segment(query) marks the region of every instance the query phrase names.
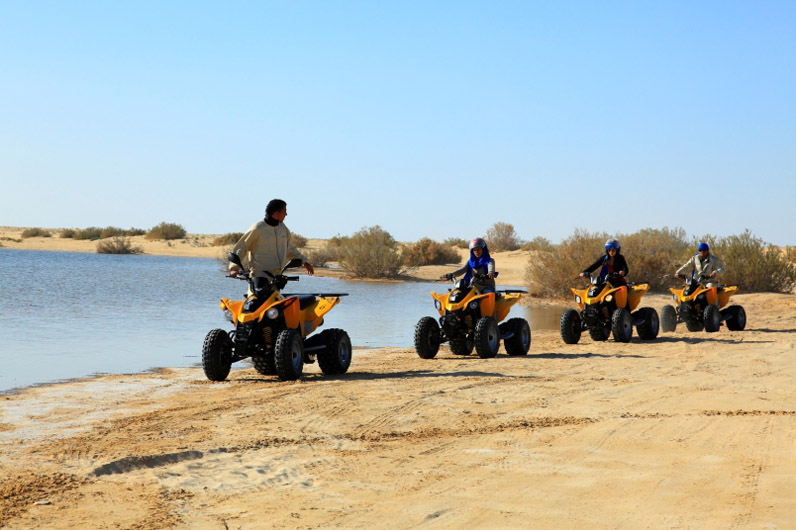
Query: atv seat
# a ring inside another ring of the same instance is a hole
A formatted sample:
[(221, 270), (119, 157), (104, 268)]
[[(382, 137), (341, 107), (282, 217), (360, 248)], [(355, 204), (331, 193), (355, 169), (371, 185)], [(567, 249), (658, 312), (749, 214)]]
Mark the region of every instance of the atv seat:
[(302, 310), (308, 307), (313, 304), (317, 300), (316, 296), (312, 295), (296, 295), (299, 300), (299, 308)]

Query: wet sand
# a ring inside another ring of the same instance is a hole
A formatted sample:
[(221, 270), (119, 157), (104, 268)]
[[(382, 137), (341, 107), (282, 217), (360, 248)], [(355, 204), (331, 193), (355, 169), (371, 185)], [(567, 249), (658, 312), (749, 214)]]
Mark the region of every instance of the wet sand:
[[(795, 528), (796, 519), (796, 295), (750, 294), (733, 298), (747, 308), (748, 326), (744, 332), (690, 333), (682, 327), (651, 342), (594, 343), (585, 335), (577, 345), (563, 345), (556, 331), (535, 332), (528, 357), (486, 359), (455, 357), (444, 347), (434, 360), (421, 360), (411, 349), (356, 350), (349, 374), (325, 378), (313, 364), (299, 382), (283, 382), (258, 374), (245, 362), (223, 383), (209, 383), (199, 367), (93, 379), (27, 389), (0, 398), (0, 528), (633, 528)], [(668, 298), (658, 294), (644, 300), (659, 310)]]

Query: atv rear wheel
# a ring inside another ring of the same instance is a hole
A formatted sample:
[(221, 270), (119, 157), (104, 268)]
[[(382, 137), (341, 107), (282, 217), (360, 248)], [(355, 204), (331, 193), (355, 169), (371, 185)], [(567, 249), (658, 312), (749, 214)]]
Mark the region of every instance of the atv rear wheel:
[(563, 312), (560, 321), (560, 333), (563, 341), (567, 344), (574, 344), (578, 343), (582, 332), (580, 315), (573, 309), (568, 309)]
[(299, 379), (302, 374), (303, 368), (303, 345), (302, 338), (296, 329), (287, 329), (282, 331), (278, 334), (274, 350), (275, 364), (277, 375), (282, 381)]
[(431, 359), (435, 357), (439, 349), (440, 343), (440, 326), (434, 318), (426, 316), (420, 319), (416, 326), (414, 336), (414, 342), (416, 351), (419, 357), (425, 359)]
[(256, 371), (262, 375), (276, 375), (276, 370), (275, 361), (273, 355), (268, 355), (264, 357), (252, 357), (252, 363)]
[(727, 309), (730, 311), (730, 317), (726, 320), (727, 328), (732, 331), (741, 331), (745, 329), (746, 321), (746, 314), (744, 308), (741, 306), (731, 306)]
[(504, 329), (509, 332), (514, 333), (511, 337), (504, 340), (504, 347), (508, 355), (513, 356), (519, 356), (528, 354), (531, 343), (531, 330), (526, 320), (522, 318), (512, 318), (498, 328)]
[(706, 306), (703, 312), (704, 326), (706, 332), (718, 332), (721, 324), (721, 317), (718, 306), (711, 304)]
[(480, 358), (492, 358), (496, 356), (500, 346), (500, 333), (497, 323), (493, 317), (482, 317), (477, 322), (475, 327), (474, 338), (475, 348), (477, 353)]
[(606, 341), (610, 337), (611, 331), (610, 327), (600, 326), (597, 326), (588, 328), (589, 336), (595, 341)]
[(618, 308), (613, 312), (611, 322), (612, 331), (615, 341), (620, 342), (627, 343), (631, 341), (633, 330), (632, 317), (629, 311), (625, 308)]
[(317, 356), (318, 362), (322, 372), (326, 375), (337, 375), (346, 373), (350, 365), (352, 358), (352, 348), (349, 336), (343, 329), (331, 328), (323, 331), (320, 335), (324, 340), (325, 349), (318, 352)]
[(449, 344), (450, 349), (453, 354), (463, 356), (467, 356), (471, 354), (474, 347), (473, 339), (468, 338), (459, 338), (455, 339), (450, 339)]
[(662, 309), (660, 315), (660, 327), (662, 332), (672, 332), (676, 330), (677, 322), (677, 316), (675, 308), (671, 305), (665, 305)]
[(207, 335), (204, 341), (202, 351), (202, 363), (204, 372), (207, 378), (212, 381), (224, 381), (230, 372), (232, 361), (232, 342), (227, 332), (222, 329), (213, 329)]
[(652, 340), (656, 338), (658, 334), (660, 326), (660, 323), (658, 315), (654, 308), (646, 307), (640, 309), (638, 312), (640, 317), (643, 318), (643, 322), (637, 325), (636, 328), (639, 338), (643, 340)]

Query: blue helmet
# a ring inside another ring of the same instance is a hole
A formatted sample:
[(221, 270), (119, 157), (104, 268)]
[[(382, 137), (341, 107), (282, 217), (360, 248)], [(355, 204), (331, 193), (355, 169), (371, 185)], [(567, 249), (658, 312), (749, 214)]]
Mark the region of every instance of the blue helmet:
[(612, 238), (607, 240), (605, 244), (605, 248), (606, 252), (611, 248), (617, 249), (615, 250), (619, 253), (621, 247), (619, 241), (616, 239)]
[(709, 246), (707, 243), (703, 242), (701, 242), (698, 246), (698, 251), (709, 251)]

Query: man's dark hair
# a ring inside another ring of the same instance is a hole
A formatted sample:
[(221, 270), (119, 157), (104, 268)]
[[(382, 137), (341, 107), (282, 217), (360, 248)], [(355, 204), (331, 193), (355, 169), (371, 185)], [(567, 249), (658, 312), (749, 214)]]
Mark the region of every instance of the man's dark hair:
[(265, 212), (266, 217), (269, 218), (275, 213), (282, 210), (286, 207), (286, 202), (280, 199), (272, 199), (267, 205)]

